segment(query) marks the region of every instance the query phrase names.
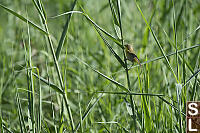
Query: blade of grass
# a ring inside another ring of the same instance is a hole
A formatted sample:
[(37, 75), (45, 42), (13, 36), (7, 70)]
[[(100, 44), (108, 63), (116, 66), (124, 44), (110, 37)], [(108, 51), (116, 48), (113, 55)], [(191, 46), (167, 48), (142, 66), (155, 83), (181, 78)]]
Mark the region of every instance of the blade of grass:
[[(193, 69), (188, 62), (189, 61), (184, 60), (186, 59), (182, 57), (184, 56), (180, 55), (179, 54), (179, 58), (182, 59), (182, 62), (185, 62), (186, 65), (189, 69), (192, 74), (195, 74)], [(197, 80), (200, 84), (200, 81), (197, 77)]]
[(127, 92), (119, 92), (105, 91), (97, 91), (94, 93), (102, 93), (109, 94), (113, 94), (120, 95), (118, 94), (127, 95), (134, 95), (138, 96), (136, 95), (141, 96), (141, 95), (148, 96), (166, 96), (163, 94), (157, 94), (145, 93), (141, 93)]
[(93, 24), (95, 26), (106, 35), (120, 47), (123, 49), (124, 47), (121, 45), (119, 40), (114, 37), (109, 33), (102, 28), (98, 25), (88, 16), (83, 9), (82, 7), (83, 12), (84, 11), (83, 14), (87, 19), (87, 20)]
[[(181, 6), (180, 10), (178, 14), (178, 17), (176, 23), (177, 28), (178, 30), (180, 25), (181, 27), (180, 22), (181, 18), (183, 13), (183, 11), (185, 8), (186, 1), (184, 0), (183, 0)], [(173, 3), (174, 3), (174, 2), (173, 1)]]
[[(0, 129), (1, 133), (5, 132), (4, 131), (3, 126), (2, 115), (0, 115)], [(1, 109), (0, 112), (1, 114)]]
[[(32, 118), (31, 120), (32, 116), (32, 111), (31, 113), (32, 109), (31, 98), (31, 92), (32, 94), (30, 87), (31, 89), (30, 82), (29, 69), (26, 69), (26, 77), (27, 87), (27, 91), (28, 99), (27, 97), (28, 101), (28, 109), (27, 113), (28, 117), (28, 123), (27, 121), (28, 125), (28, 128), (32, 129), (32, 124), (31, 122)], [(27, 68), (29, 68), (29, 63), (28, 59), (27, 55), (28, 57), (26, 46), (24, 40), (23, 41), (24, 50), (25, 56), (25, 63)]]
[[(64, 93), (66, 89), (64, 85), (60, 70), (56, 56), (54, 50), (52, 40), (50, 36), (49, 31), (47, 24), (47, 19), (42, 17), (42, 16), (41, 16), (44, 25), (45, 30), (48, 34), (47, 38), (49, 45), (51, 53), (52, 54), (55, 67), (58, 77), (59, 82), (61, 87), (63, 91), (63, 96), (67, 110), (68, 115), (69, 117), (71, 129), (73, 132), (74, 128), (74, 123), (70, 107), (69, 106), (67, 97), (65, 93)], [(44, 8), (42, 8), (42, 9), (43, 12), (41, 13), (46, 14)], [(39, 4), (42, 4), (42, 2), (41, 0)], [(44, 6), (39, 6), (42, 7)], [(42, 15), (44, 16), (46, 15)]]
[(21, 102), (20, 101), (18, 91), (17, 93), (17, 97), (16, 95), (17, 101), (18, 113), (20, 125), (20, 129), (22, 133), (23, 132), (27, 133), (27, 130), (26, 130), (24, 118), (22, 113)]
[(63, 102), (64, 102), (62, 98), (61, 109), (60, 117), (61, 115), (60, 120), (59, 129), (59, 133), (63, 133), (64, 127), (64, 106)]
[[(41, 12), (40, 16), (44, 18), (42, 20), (48, 19), (47, 18), (47, 17), (44, 6), (41, 0), (36, 0), (38, 1), (38, 5)], [(39, 12), (39, 11), (38, 10), (38, 12)], [(43, 22), (44, 24), (44, 21)]]
[[(149, 132), (152, 130), (152, 121), (150, 115), (150, 111), (148, 107), (146, 97), (145, 99), (144, 95), (141, 95), (141, 103), (143, 108), (142, 109), (143, 113), (144, 111), (144, 115), (145, 129), (148, 133)], [(138, 73), (138, 80), (139, 84), (140, 92), (143, 93), (143, 90), (142, 85), (143, 87), (142, 81), (140, 77), (139, 70)]]
[[(194, 48), (196, 48), (200, 47), (200, 44), (196, 44), (198, 45), (194, 45), (190, 47), (179, 50), (178, 49), (178, 53), (180, 53), (190, 50)], [(149, 60), (141, 63), (141, 65), (145, 65), (145, 64), (159, 60), (165, 58), (164, 56), (162, 56), (152, 59)], [(166, 55), (166, 57), (169, 57), (176, 54), (176, 52), (172, 52), (172, 53)], [(131, 69), (135, 67), (139, 66), (140, 65), (136, 65), (130, 68)]]
[[(124, 46), (123, 30), (122, 28), (121, 13), (120, 0), (117, 0), (117, 9), (119, 24), (121, 39), (122, 46)], [(127, 77), (126, 80), (127, 78), (128, 90), (130, 93), (131, 89), (129, 76), (127, 62), (125, 53), (125, 49), (123, 49), (123, 53), (125, 65), (126, 77)], [(130, 99), (131, 106), (133, 114), (132, 119), (133, 117), (133, 123), (135, 131), (136, 132), (137, 125), (136, 124), (135, 108), (136, 104), (135, 106), (132, 96), (133, 95), (129, 95)]]
[(70, 14), (74, 13), (81, 14), (91, 23), (93, 23), (91, 24), (95, 26), (106, 35), (119, 46), (123, 49), (124, 48), (121, 44), (119, 40), (114, 37), (109, 33), (102, 28), (93, 21), (86, 13), (79, 11), (68, 11), (70, 12), (66, 12), (62, 14), (51, 17), (49, 18), (56, 18), (61, 16)]
[(79, 108), (80, 122), (79, 121), (80, 125), (80, 129), (82, 133), (83, 131), (83, 125), (82, 127), (83, 123), (82, 118), (83, 118), (82, 113), (81, 102), (80, 97), (80, 93), (78, 93), (78, 98)]
[(176, 83), (176, 89), (177, 101), (178, 109), (177, 107), (178, 111), (178, 115), (177, 118), (179, 121), (179, 131), (183, 132), (182, 131), (182, 128), (181, 130), (182, 126), (182, 122), (181, 109), (182, 109), (181, 104), (181, 97), (182, 89), (182, 85), (178, 83), (177, 85)]
[(120, 25), (118, 20), (116, 19), (118, 18), (116, 14), (116, 6), (115, 6), (117, 1), (109, 0), (109, 4), (111, 11), (113, 20), (114, 30), (119, 40), (121, 40), (120, 29)]
[[(180, 111), (176, 108), (178, 107), (176, 107), (166, 100), (162, 97), (158, 96), (158, 98), (159, 98), (166, 103), (177, 111)], [(180, 113), (185, 116), (186, 116), (186, 114), (182, 112)]]
[[(195, 97), (197, 94), (197, 88), (198, 90), (197, 86), (198, 87), (197, 81), (197, 77), (196, 75), (195, 79), (192, 90), (190, 98), (190, 101), (195, 101)], [(196, 95), (195, 96), (195, 94), (196, 94)]]
[[(144, 49), (147, 47), (149, 35), (149, 29), (147, 25), (145, 28), (145, 31), (143, 35), (142, 43), (144, 47)], [(151, 25), (153, 18), (156, 12), (156, 7), (153, 11), (149, 20), (149, 24)]]
[(154, 40), (155, 40), (157, 45), (158, 45), (159, 48), (167, 63), (169, 67), (169, 68), (177, 82), (178, 84), (179, 82), (171, 66), (167, 57), (166, 56), (164, 51), (161, 46), (159, 41), (158, 40), (155, 34), (148, 23), (141, 10), (139, 6), (136, 1), (136, 0), (135, 1), (135, 3), (144, 20), (149, 29), (153, 36)]
[[(195, 30), (188, 34), (187, 34), (186, 38), (180, 43), (183, 44), (185, 42), (187, 42), (188, 38), (192, 36), (191, 35), (197, 32), (198, 32), (199, 28), (200, 30), (200, 24)], [(181, 46), (181, 45), (180, 44), (180, 46)]]
[[(40, 133), (42, 128), (41, 126), (42, 116), (42, 98), (41, 85), (40, 80), (38, 80), (39, 88), (39, 95), (38, 106), (39, 104), (38, 111), (38, 125), (37, 123), (38, 127), (38, 131), (36, 131)], [(39, 70), (37, 67), (36, 71), (37, 69), (37, 73), (39, 76)]]
[(45, 132), (50, 133), (51, 133), (51, 132), (46, 121), (47, 120), (44, 120), (43, 124), (44, 122)]
[[(192, 74), (194, 74), (194, 71), (188, 62), (189, 61), (186, 61), (184, 57), (178, 53), (182, 52), (187, 51), (185, 50), (190, 50), (190, 48), (192, 48), (199, 47), (200, 45), (200, 44), (196, 44), (198, 45), (194, 45), (188, 48), (186, 48), (179, 51), (181, 52), (177, 51), (177, 53), (175, 51), (175, 54), (179, 54), (178, 55), (178, 57), (183, 60), (182, 61), (185, 65), (186, 63), (187, 68), (188, 67)], [(176, 50), (176, 46), (175, 45), (171, 40), (167, 34), (163, 28), (163, 30), (168, 40), (170, 45), (174, 47)], [(190, 34), (190, 35), (196, 31), (197, 29), (198, 31), (198, 27), (195, 31)], [(187, 39), (185, 39), (182, 43), (186, 41)], [(186, 37), (188, 38), (190, 36)], [(198, 82), (200, 82), (199, 79)]]
[(112, 0), (109, 0), (109, 4), (111, 11), (113, 19), (113, 21), (115, 25), (119, 26), (119, 21), (117, 19), (116, 11), (114, 7), (113, 2)]
[[(58, 61), (59, 57), (59, 56), (63, 45), (66, 37), (67, 35), (66, 36), (69, 25), (72, 15), (72, 13), (70, 14), (69, 15), (66, 22), (64, 27), (63, 30), (61, 37), (59, 41), (59, 42), (56, 52), (56, 57)], [(75, 6), (77, 2), (77, 0), (74, 0), (73, 5), (72, 3), (71, 11), (73, 11)]]
[(47, 85), (48, 85), (57, 92), (61, 94), (63, 94), (63, 92), (61, 88), (60, 88), (56, 85), (47, 80), (33, 72), (33, 75)]
[[(32, 69), (27, 69), (26, 72), (28, 91), (27, 90), (28, 100), (28, 125), (30, 129), (34, 132), (35, 132), (35, 125), (34, 108), (34, 94), (35, 96), (34, 89), (34, 83), (32, 75)], [(24, 48), (25, 58), (26, 67), (28, 68), (32, 68), (31, 54), (30, 37), (29, 26), (27, 21), (26, 25), (27, 23), (27, 27), (28, 41), (28, 45), (27, 47), (23, 41)]]
[(103, 36), (95, 26), (95, 28), (96, 30), (104, 42), (107, 46), (111, 52), (122, 66), (125, 67), (125, 65), (121, 58), (120, 57), (113, 49)]
[(200, 70), (199, 68), (195, 73), (194, 71), (194, 73), (186, 82), (183, 86), (183, 87), (189, 83), (191, 79), (192, 79), (199, 74)]
[(54, 103), (51, 90), (50, 89), (51, 101), (51, 105), (52, 115), (51, 113), (53, 121), (52, 124), (53, 122), (53, 129), (55, 130), (52, 130), (56, 133), (57, 133), (57, 126), (55, 122), (56, 121), (55, 116), (55, 112)]
[[(102, 93), (91, 106), (87, 109), (83, 115), (82, 120), (83, 122), (85, 119), (89, 114), (98, 102), (101, 98), (103, 95)], [(80, 126), (80, 122), (79, 122), (76, 127), (74, 132), (77, 132)]]
[[(176, 64), (177, 64), (176, 68), (177, 78), (179, 82), (179, 70), (178, 55), (177, 36), (177, 28), (176, 23), (175, 8), (174, 1), (172, 0), (173, 10), (173, 21), (174, 25), (173, 26), (174, 40), (176, 52)], [(179, 117), (176, 118), (179, 120), (179, 131), (183, 132), (182, 129), (183, 131), (182, 127), (182, 123), (181, 108), (182, 108), (181, 105), (181, 97), (182, 89), (182, 85), (178, 83), (177, 85), (176, 83), (177, 97), (178, 109)]]
[[(178, 49), (178, 48), (177, 44), (178, 46), (177, 41), (177, 29), (176, 22), (175, 9), (173, 0), (172, 0), (173, 10), (173, 23), (174, 25), (173, 26), (174, 40), (176, 55), (176, 61), (177, 67), (176, 65), (177, 70), (176, 68), (177, 72), (177, 78), (179, 81), (179, 72), (178, 59), (178, 51), (177, 53)], [(180, 128), (181, 130), (181, 127)]]
[[(180, 55), (179, 53), (189, 50), (191, 49), (189, 48), (195, 48), (200, 46), (200, 44), (196, 44), (198, 45), (194, 45), (188, 48), (185, 48), (179, 51), (180, 50), (177, 50), (177, 54), (175, 51), (175, 55), (176, 53), (181, 60), (182, 58), (182, 61), (185, 65), (186, 63), (187, 68), (188, 67), (192, 74), (194, 74), (194, 71), (188, 62), (188, 61), (185, 60), (184, 56)], [(168, 40), (170, 45), (176, 49), (177, 49), (177, 48), (174, 43), (169, 37), (167, 34), (163, 28), (163, 30)], [(182, 43), (179, 47), (186, 41), (188, 37), (198, 30), (199, 30), (200, 26), (196, 28), (195, 31), (194, 31), (188, 35), (184, 41), (182, 41)], [(198, 80), (197, 78), (198, 82), (200, 82), (199, 78)]]
[(38, 26), (31, 21), (27, 19), (21, 15), (10, 9), (1, 4), (0, 3), (0, 7), (1, 7), (7, 11), (15, 16), (21, 20), (28, 23), (32, 26), (40, 31), (46, 35), (48, 35), (48, 33), (42, 29), (42, 28)]
[[(32, 0), (33, 3), (40, 16), (42, 16), (42, 19), (40, 20), (44, 20), (45, 17), (44, 16), (41, 9), (39, 8), (42, 8), (38, 5), (39, 1), (37, 0), (37, 2), (36, 4), (36, 0)], [(44, 22), (45, 21), (41, 22), (44, 23)]]
[[(30, 80), (30, 91), (33, 93), (28, 92), (29, 94), (29, 100), (31, 104), (31, 116), (32, 128), (31, 128), (34, 133), (36, 130), (36, 126), (35, 117), (36, 119), (35, 112), (35, 91), (34, 82), (32, 69), (30, 69), (29, 68), (28, 72)], [(28, 60), (28, 66), (31, 68), (32, 68), (32, 53), (31, 40), (30, 33), (29, 24), (28, 22), (26, 23), (27, 25), (28, 41), (28, 57), (29, 55)]]
[(3, 125), (3, 129), (6, 129), (1, 131), (6, 131), (6, 133), (13, 133), (13, 132), (9, 130), (6, 126)]
[(151, 118), (150, 111), (148, 107), (147, 102), (144, 96), (141, 96), (142, 98), (143, 109), (144, 113), (145, 125), (146, 131), (149, 132), (152, 130), (152, 126), (153, 122)]
[(90, 68), (95, 72), (99, 74), (101, 76), (113, 83), (125, 91), (128, 92), (128, 89), (120, 83), (114, 80), (103, 74), (97, 70), (92, 67), (88, 64), (79, 58), (74, 56), (76, 59), (77, 59), (85, 65)]
[[(105, 39), (99, 30), (101, 30), (96, 26), (98, 25), (94, 25), (94, 27), (104, 42), (107, 46), (111, 52), (122, 66), (125, 67), (125, 65), (123, 61), (122, 60), (113, 49), (106, 39)], [(84, 13), (85, 13), (85, 12), (84, 11)]]

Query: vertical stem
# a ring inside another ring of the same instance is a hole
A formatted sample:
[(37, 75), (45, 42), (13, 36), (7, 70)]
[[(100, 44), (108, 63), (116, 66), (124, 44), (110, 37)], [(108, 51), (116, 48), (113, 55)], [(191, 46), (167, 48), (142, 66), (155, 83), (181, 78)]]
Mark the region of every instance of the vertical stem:
[(51, 52), (53, 56), (53, 58), (55, 65), (59, 80), (61, 88), (63, 89), (63, 96), (66, 106), (70, 121), (71, 129), (72, 127), (72, 133), (74, 129), (73, 117), (72, 119), (72, 117), (71, 110), (68, 104), (67, 98), (65, 93), (65, 89), (63, 84), (63, 80), (61, 75), (58, 63), (56, 57), (53, 46), (52, 41), (50, 37), (50, 36), (47, 25), (46, 21), (45, 19), (44, 27), (45, 25), (45, 30), (48, 34), (48, 40), (50, 47)]
[(28, 92), (28, 95), (30, 107), (29, 110), (30, 108), (30, 114), (32, 126), (31, 128), (33, 133), (35, 133), (35, 115), (34, 117), (35, 111), (35, 107), (34, 102), (35, 104), (34, 95), (34, 84), (32, 75), (32, 56), (31, 58), (32, 54), (31, 45), (30, 35), (29, 26), (27, 22), (27, 27), (28, 31), (27, 29), (28, 37), (28, 61), (27, 59), (28, 63), (27, 62), (28, 66), (27, 68), (31, 68), (31, 69), (26, 70), (29, 72), (27, 74), (29, 81), (28, 80), (29, 85), (30, 89), (29, 87), (30, 92)]
[(63, 98), (65, 102), (67, 110), (69, 117), (71, 128), (73, 133), (74, 131), (74, 125), (72, 116), (70, 107), (69, 107), (67, 99), (65, 92), (65, 90), (62, 78), (59, 67), (56, 56), (54, 50), (52, 41), (50, 35), (47, 24), (46, 17), (47, 19), (46, 14), (42, 5), (42, 1), (40, 0), (40, 2), (39, 0), (37, 4), (34, 0), (33, 2), (39, 13), (43, 24), (46, 32), (47, 32), (47, 39), (50, 47), (51, 53), (53, 57), (54, 62), (58, 76), (60, 85), (63, 90)]
[[(124, 45), (123, 33), (122, 28), (121, 16), (120, 5), (120, 0), (118, 0), (117, 2), (118, 12), (119, 22), (120, 28), (121, 40), (123, 47)], [(126, 57), (125, 53), (125, 49), (123, 49), (123, 53), (125, 65), (125, 68), (127, 80), (128, 88), (129, 92), (131, 92), (131, 89), (129, 75), (128, 70)], [(131, 106), (133, 115), (132, 119), (133, 117), (134, 125), (135, 127), (134, 128), (136, 133), (136, 124), (135, 120), (137, 119), (135, 119), (134, 102), (132, 96), (133, 95), (128, 95), (130, 96)]]
[(63, 98), (65, 102), (69, 118), (72, 131), (73, 133), (74, 131), (74, 124), (71, 112), (71, 110), (68, 104), (67, 98), (65, 92), (65, 88), (64, 86), (62, 77), (60, 71), (58, 63), (54, 50), (52, 41), (50, 35), (47, 24), (45, 11), (44, 10), (42, 7), (44, 7), (40, 4), (42, 4), (40, 0), (39, 2), (39, 6), (34, 2), (35, 5), (38, 10), (39, 13), (42, 20), (43, 25), (44, 25), (45, 30), (47, 33), (47, 38), (50, 48), (51, 53), (53, 57), (54, 62), (58, 76), (60, 85), (63, 90)]
[[(176, 49), (176, 57), (177, 71), (177, 79), (179, 82), (179, 72), (178, 57), (178, 52), (177, 47), (178, 49), (177, 44), (177, 36), (176, 29), (177, 31), (176, 23), (175, 8), (174, 1), (172, 0), (173, 8), (173, 14), (174, 28), (174, 41)], [(180, 132), (182, 132), (182, 119), (180, 111), (181, 111), (181, 99), (182, 87), (181, 89), (178, 87), (176, 87), (177, 91), (177, 98), (179, 113), (179, 122)]]

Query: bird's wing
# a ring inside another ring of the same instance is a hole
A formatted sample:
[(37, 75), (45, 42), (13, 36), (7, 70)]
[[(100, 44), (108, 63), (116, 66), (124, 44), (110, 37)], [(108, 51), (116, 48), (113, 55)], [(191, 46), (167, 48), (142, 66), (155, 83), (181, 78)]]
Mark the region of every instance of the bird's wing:
[(134, 53), (131, 53), (131, 55), (135, 62), (136, 62), (141, 66), (140, 60), (138, 58)]

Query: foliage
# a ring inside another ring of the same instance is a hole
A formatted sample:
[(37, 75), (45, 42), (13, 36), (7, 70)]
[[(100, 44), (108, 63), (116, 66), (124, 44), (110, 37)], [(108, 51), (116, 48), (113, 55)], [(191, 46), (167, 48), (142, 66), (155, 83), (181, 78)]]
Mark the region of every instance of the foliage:
[[(0, 131), (9, 132), (117, 132), (184, 132), (186, 127), (185, 115), (186, 101), (196, 100), (200, 100), (199, 93), (200, 80), (199, 76), (200, 40), (199, 32), (200, 4), (199, 0), (191, 1), (184, 0), (176, 1), (162, 0), (138, 1), (108, 0), (100, 1), (88, 0), (48, 1), (34, 0), (30, 1), (24, 0), (19, 1), (5, 0), (0, 1), (0, 55), (0, 114)], [(124, 45), (128, 43), (133, 45), (136, 54), (141, 61), (142, 67), (127, 61), (124, 50)]]

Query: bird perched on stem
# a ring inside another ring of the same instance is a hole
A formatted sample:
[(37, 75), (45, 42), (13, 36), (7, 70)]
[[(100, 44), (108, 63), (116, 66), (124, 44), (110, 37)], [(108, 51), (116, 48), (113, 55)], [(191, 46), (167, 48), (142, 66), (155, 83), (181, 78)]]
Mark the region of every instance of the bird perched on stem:
[(135, 53), (134, 55), (133, 47), (131, 45), (127, 44), (128, 45), (123, 45), (125, 46), (126, 56), (127, 60), (131, 61), (132, 63), (137, 62), (140, 66), (141, 68), (141, 64), (137, 56), (136, 55)]

